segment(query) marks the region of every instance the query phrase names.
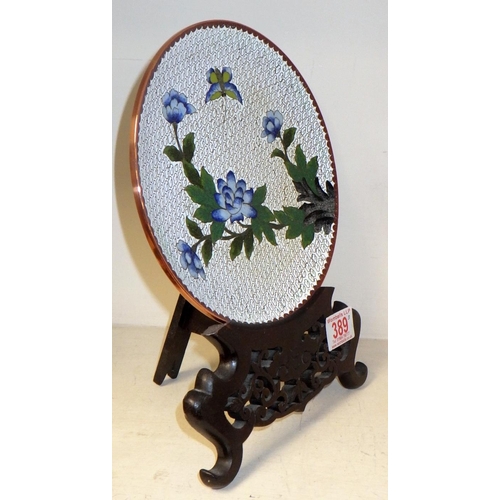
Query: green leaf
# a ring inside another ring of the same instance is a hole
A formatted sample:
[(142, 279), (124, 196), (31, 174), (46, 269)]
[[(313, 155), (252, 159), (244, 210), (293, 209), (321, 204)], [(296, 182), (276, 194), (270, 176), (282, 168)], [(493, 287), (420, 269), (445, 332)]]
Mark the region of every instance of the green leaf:
[(303, 211), (296, 207), (292, 207), (288, 206), (287, 207), (283, 207), (284, 211), (293, 223), (294, 222), (303, 222), (305, 216)]
[(230, 249), (230, 256), (231, 260), (233, 260), (238, 256), (241, 254), (244, 238), (241, 236), (239, 236), (234, 238), (231, 244)]
[(318, 163), (317, 156), (314, 156), (307, 164), (307, 170), (310, 175), (315, 178), (319, 167)]
[(302, 150), (300, 145), (297, 145), (295, 152), (295, 160), (297, 164), (297, 167), (303, 172), (305, 172), (307, 164), (306, 163), (306, 158), (304, 153)]
[(269, 224), (263, 224), (262, 229), (264, 234), (266, 238), (272, 245), (276, 246), (277, 244), (275, 237), (274, 231), (273, 230)]
[(286, 156), (284, 152), (277, 148), (273, 150), (271, 154), (271, 157), (279, 157), (283, 159), (284, 160), (286, 160)]
[(262, 225), (261, 221), (256, 218), (252, 218), (251, 221), (251, 225), (253, 233), (259, 242), (259, 243), (262, 242), (263, 233), (262, 229)]
[(212, 194), (203, 190), (200, 186), (194, 185), (190, 185), (185, 188), (185, 190), (190, 197), (192, 201), (207, 208), (216, 209), (218, 206)]
[(194, 134), (195, 133), (191, 132), (184, 137), (183, 142), (183, 148), (184, 158), (185, 158), (187, 162), (191, 162), (192, 159), (194, 154), (195, 148), (194, 138)]
[(210, 173), (206, 171), (205, 167), (202, 167), (201, 172), (201, 186), (205, 191), (213, 196), (216, 192), (216, 190), (213, 178)]
[(248, 229), (245, 233), (244, 240), (244, 244), (245, 254), (248, 260), (251, 256), (253, 252), (254, 246), (254, 240), (253, 233), (252, 229)]
[(265, 200), (267, 193), (267, 189), (266, 185), (262, 185), (264, 186), (259, 187), (255, 190), (251, 204), (255, 207), (256, 206), (260, 206)]
[(275, 211), (274, 214), (279, 223), (285, 225), (289, 225), (291, 219), (290, 218), (284, 211)]
[(188, 230), (191, 235), (192, 236), (197, 239), (202, 239), (204, 235), (199, 227), (196, 222), (186, 217), (186, 225)]
[(319, 165), (318, 166), (317, 155), (308, 162), (306, 172), (305, 178), (307, 183), (313, 192), (317, 195), (319, 194), (317, 190), (316, 184), (315, 182)]
[(287, 239), (294, 239), (301, 236), (302, 242), (302, 247), (305, 248), (314, 240), (314, 225), (304, 225), (305, 212), (295, 207), (283, 207), (283, 211), (275, 211), (274, 213), (278, 221), (282, 224), (288, 227), (284, 237)]
[(218, 222), (214, 221), (211, 225), (210, 227), (211, 237), (214, 244), (219, 240), (220, 240), (224, 232), (225, 227), (225, 223), (223, 222)]
[(184, 159), (183, 164), (184, 174), (191, 184), (201, 187), (201, 183), (200, 176), (196, 168), (188, 161)]
[(288, 226), (285, 236), (286, 239), (293, 239), (298, 237), (302, 234), (304, 227), (304, 219), (305, 215), (303, 211), (295, 207), (283, 207), (283, 211), (278, 211), (274, 213), (278, 218), (279, 222)]
[(284, 131), (283, 138), (283, 142), (285, 150), (288, 148), (293, 141), (295, 136), (296, 128), (292, 127)]
[(310, 187), (314, 194), (319, 195), (316, 185), (315, 180), (316, 182), (316, 176), (312, 177), (309, 176), (305, 178), (305, 179), (309, 187)]
[(163, 152), (172, 162), (182, 161), (183, 158), (183, 154), (174, 146), (166, 146), (163, 151)]
[(287, 239), (294, 239), (302, 235), (302, 233), (304, 226), (297, 223), (293, 223), (289, 225), (285, 235), (286, 240)]
[(212, 209), (208, 207), (204, 206), (199, 206), (196, 210), (193, 215), (196, 218), (201, 222), (207, 223), (212, 222)]
[(275, 216), (271, 210), (267, 207), (263, 206), (258, 206), (258, 212), (257, 217), (251, 219), (251, 226), (253, 233), (259, 242), (262, 242), (263, 235), (274, 245), (276, 245), (275, 235), (271, 226), (270, 227), (270, 222), (275, 220)]
[(289, 176), (295, 181), (300, 182), (303, 177), (303, 175), (298, 167), (292, 163), (288, 161), (285, 161), (285, 165), (287, 169)]
[(257, 207), (256, 206), (257, 214), (257, 215), (252, 221), (257, 219), (262, 222), (270, 222), (275, 220), (275, 217), (273, 213), (268, 207), (261, 205)]
[(212, 252), (213, 248), (212, 239), (208, 238), (203, 245), (201, 250), (201, 254), (205, 265), (209, 265), (208, 264), (212, 256)]
[(302, 246), (304, 249), (310, 244), (311, 244), (314, 238), (314, 226), (312, 225), (307, 225), (306, 227), (305, 225), (302, 235)]

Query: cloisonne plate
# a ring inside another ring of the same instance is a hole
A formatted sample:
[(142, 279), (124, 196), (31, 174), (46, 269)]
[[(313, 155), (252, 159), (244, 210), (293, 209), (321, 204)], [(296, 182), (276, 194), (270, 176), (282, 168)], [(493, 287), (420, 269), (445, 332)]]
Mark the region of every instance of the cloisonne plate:
[(131, 143), (131, 169), (136, 202), (147, 239), (164, 270), (186, 300), (213, 319), (254, 324), (272, 322), (285, 317), (300, 308), (320, 285), (328, 269), (335, 243), (338, 215), (336, 174), (332, 149), (324, 122), (314, 97), (295, 66), (271, 41), (248, 27), (228, 21), (210, 21), (191, 26), (173, 37), (160, 48), (143, 77), (134, 107)]

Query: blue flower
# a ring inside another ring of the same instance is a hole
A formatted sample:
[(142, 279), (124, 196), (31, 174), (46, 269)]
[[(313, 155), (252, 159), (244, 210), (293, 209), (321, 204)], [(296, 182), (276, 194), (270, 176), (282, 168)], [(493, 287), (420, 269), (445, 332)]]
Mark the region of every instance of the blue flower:
[(183, 269), (187, 269), (192, 277), (197, 279), (199, 275), (205, 280), (205, 272), (202, 263), (200, 259), (188, 244), (182, 240), (178, 241), (177, 248), (181, 253), (180, 259), (180, 263)]
[(246, 182), (243, 180), (236, 181), (235, 173), (229, 171), (225, 182), (222, 178), (217, 180), (217, 188), (219, 192), (214, 194), (215, 199), (217, 203), (221, 208), (217, 209), (212, 212), (212, 218), (218, 222), (224, 222), (230, 219), (230, 222), (241, 221), (246, 217), (253, 218), (257, 217), (257, 211), (249, 204), (252, 202), (254, 191), (246, 188)]
[(280, 135), (280, 131), (283, 124), (283, 118), (282, 114), (278, 111), (274, 111), (270, 110), (263, 119), (262, 124), (264, 129), (261, 134), (263, 138), (267, 136), (267, 141), (270, 143), (274, 141), (274, 139)]
[(169, 92), (165, 93), (162, 99), (163, 106), (162, 111), (165, 118), (169, 123), (176, 124), (181, 122), (186, 114), (191, 114), (197, 111), (191, 104), (187, 102), (187, 97), (183, 94), (178, 92), (177, 90), (171, 89)]

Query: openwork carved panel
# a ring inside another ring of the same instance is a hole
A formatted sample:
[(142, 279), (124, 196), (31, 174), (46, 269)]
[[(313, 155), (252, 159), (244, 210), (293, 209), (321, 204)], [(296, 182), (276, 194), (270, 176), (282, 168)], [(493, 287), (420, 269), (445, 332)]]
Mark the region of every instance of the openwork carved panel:
[(230, 417), (239, 420), (252, 420), (256, 426), (266, 425), (278, 418), (284, 416), (293, 411), (301, 411), (310, 399), (326, 385), (333, 381), (338, 373), (338, 363), (346, 357), (349, 343), (331, 352), (328, 349), (324, 323), (318, 322), (301, 336), (299, 343), (284, 347), (279, 346), (261, 350), (252, 350), (250, 370), (238, 393), (228, 398), (227, 412)]

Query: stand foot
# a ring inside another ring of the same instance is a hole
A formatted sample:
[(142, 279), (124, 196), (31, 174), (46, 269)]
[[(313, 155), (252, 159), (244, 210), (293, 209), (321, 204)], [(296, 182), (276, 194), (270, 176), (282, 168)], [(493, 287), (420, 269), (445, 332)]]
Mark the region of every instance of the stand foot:
[(196, 389), (189, 391), (185, 397), (183, 403), (184, 412), (189, 423), (199, 432), (215, 445), (218, 457), (216, 462), (212, 469), (208, 470), (204, 469), (200, 470), (200, 477), (204, 484), (212, 488), (217, 489), (227, 486), (236, 476), (241, 465), (243, 453), (242, 443), (246, 440), (253, 427), (247, 422), (240, 425), (231, 425), (225, 416), (223, 411), (216, 411), (226, 406), (219, 396), (225, 393), (223, 380), (217, 378), (214, 373), (207, 369), (202, 369), (197, 376)]
[(365, 364), (361, 362), (357, 362), (354, 367), (353, 371), (339, 375), (339, 380), (341, 384), (344, 388), (351, 389), (355, 389), (360, 387), (365, 381), (367, 377), (368, 372), (368, 368)]

